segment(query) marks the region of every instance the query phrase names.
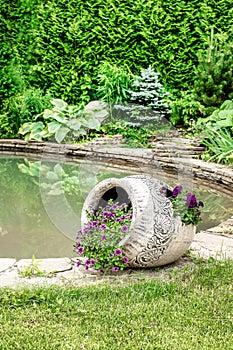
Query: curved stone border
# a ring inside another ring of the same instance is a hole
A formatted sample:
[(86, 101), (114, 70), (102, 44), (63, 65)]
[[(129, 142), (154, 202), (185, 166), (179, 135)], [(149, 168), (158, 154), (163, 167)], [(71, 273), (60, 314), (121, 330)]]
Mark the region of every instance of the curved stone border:
[(181, 165), (183, 173), (189, 173), (191, 165), (194, 178), (205, 180), (205, 181), (217, 184), (229, 191), (233, 191), (233, 168), (223, 165), (209, 162), (205, 162), (201, 160), (192, 158), (182, 158), (178, 157), (170, 151), (170, 157), (159, 156), (154, 149), (142, 148), (137, 149), (131, 148), (119, 148), (114, 145), (110, 147), (106, 146), (89, 144), (84, 145), (62, 144), (35, 142), (34, 141), (26, 142), (22, 140), (14, 139), (0, 139), (0, 151), (6, 154), (10, 154), (14, 153), (15, 155), (30, 154), (34, 154), (38, 155), (43, 154), (43, 157), (51, 157), (55, 159), (60, 156), (65, 156), (68, 160), (87, 159), (96, 159), (102, 161), (109, 161), (109, 158), (115, 165), (123, 166), (128, 164), (140, 167), (141, 166), (153, 168), (154, 167), (174, 172), (181, 171)]

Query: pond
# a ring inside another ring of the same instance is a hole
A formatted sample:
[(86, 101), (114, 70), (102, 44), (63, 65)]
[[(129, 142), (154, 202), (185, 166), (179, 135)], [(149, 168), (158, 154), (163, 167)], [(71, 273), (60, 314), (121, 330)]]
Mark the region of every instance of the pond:
[[(136, 170), (125, 167), (118, 168), (108, 164), (102, 165), (98, 163), (80, 161), (69, 163), (41, 160), (33, 158), (24, 158), (0, 154), (0, 173), (1, 177), (0, 190), (0, 257), (29, 258), (33, 255), (37, 258), (56, 257), (73, 257), (73, 243), (77, 231), (80, 227), (80, 220), (83, 203), (87, 195), (97, 182), (109, 177), (122, 177), (136, 173)], [(231, 216), (233, 212), (233, 201), (229, 193), (221, 193), (221, 189), (212, 188), (207, 184), (203, 184), (197, 181), (193, 181), (193, 189), (198, 199), (206, 203), (202, 216), (203, 220), (198, 227), (198, 231), (212, 227)], [(163, 172), (163, 180), (172, 186), (177, 184), (173, 175)], [(151, 174), (156, 177), (155, 169)]]

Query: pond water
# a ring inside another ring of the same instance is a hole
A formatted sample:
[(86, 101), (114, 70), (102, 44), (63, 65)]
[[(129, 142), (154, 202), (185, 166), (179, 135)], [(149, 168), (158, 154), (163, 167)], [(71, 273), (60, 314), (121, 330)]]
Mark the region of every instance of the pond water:
[[(73, 243), (77, 231), (80, 227), (80, 221), (82, 206), (86, 196), (96, 183), (108, 177), (123, 177), (128, 175), (135, 174), (135, 170), (113, 168), (108, 165), (103, 167), (97, 164), (85, 164), (81, 161), (73, 164), (63, 164), (53, 161), (41, 161), (31, 158), (7, 157), (1, 153), (0, 158), (0, 174), (1, 178), (0, 187), (0, 257), (29, 258), (33, 255), (37, 258), (75, 256), (73, 252)], [(203, 221), (198, 227), (199, 231), (216, 225), (233, 214), (233, 200), (229, 194), (224, 194), (198, 182), (194, 183), (194, 190), (198, 199), (206, 204), (202, 215)], [(172, 186), (176, 184), (170, 174), (163, 174), (167, 183)]]

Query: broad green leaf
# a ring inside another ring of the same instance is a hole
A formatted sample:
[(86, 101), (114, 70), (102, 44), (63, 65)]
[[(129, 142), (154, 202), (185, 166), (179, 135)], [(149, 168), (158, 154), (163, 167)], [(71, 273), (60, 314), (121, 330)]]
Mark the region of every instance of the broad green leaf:
[(41, 132), (37, 132), (37, 131), (35, 132), (31, 132), (29, 135), (29, 140), (35, 140), (42, 141), (42, 136)]
[(54, 133), (59, 129), (60, 125), (61, 124), (55, 121), (54, 121), (52, 122), (51, 122), (47, 124), (48, 132), (53, 133)]
[(35, 124), (34, 122), (31, 128), (31, 130), (34, 134), (34, 132), (38, 132), (37, 133), (42, 131), (44, 129), (45, 125), (44, 126), (43, 122), (36, 122)]
[(64, 114), (57, 112), (53, 112), (53, 114), (52, 118), (59, 122), (60, 123), (64, 124), (65, 123), (67, 122), (67, 119)]
[(233, 110), (233, 101), (229, 100), (225, 100), (227, 101), (224, 101), (222, 105), (220, 106), (220, 110)]
[(34, 123), (28, 122), (30, 123), (24, 123), (19, 129), (18, 133), (19, 133), (23, 135), (30, 132), (31, 130), (31, 128)]
[(67, 124), (68, 127), (73, 130), (79, 130), (81, 126), (81, 123), (76, 119), (72, 119), (68, 121)]
[(26, 174), (28, 174), (29, 170), (29, 168), (24, 164), (18, 164), (18, 169), (19, 169), (21, 173)]
[(233, 109), (231, 110), (223, 110), (218, 113), (220, 114), (218, 114), (221, 119), (233, 118)]
[(60, 128), (56, 131), (55, 136), (56, 141), (59, 143), (61, 143), (69, 131), (70, 131), (69, 128), (68, 128), (64, 126), (60, 126)]
[(61, 178), (64, 172), (62, 166), (60, 164), (56, 164), (54, 167), (54, 171), (60, 179), (60, 176)]
[(67, 108), (68, 104), (64, 101), (61, 99), (52, 99), (50, 102), (59, 110), (65, 110)]
[(57, 180), (55, 181), (59, 180), (59, 179), (56, 173), (51, 171), (50, 171), (46, 174), (46, 178), (49, 180), (54, 180), (52, 181)]
[(84, 123), (83, 122), (84, 126), (90, 129), (100, 130), (99, 129), (101, 124), (100, 124), (99, 120), (95, 119), (87, 119)]
[(61, 181), (57, 181), (56, 183), (52, 184), (52, 185), (48, 194), (51, 195), (60, 195), (64, 193), (64, 191), (62, 185), (63, 182)]
[(85, 129), (81, 128), (78, 130), (74, 130), (72, 133), (73, 136), (76, 137), (85, 136), (87, 133)]
[(46, 109), (45, 110), (43, 114), (43, 118), (46, 119), (53, 118), (54, 112), (52, 110)]

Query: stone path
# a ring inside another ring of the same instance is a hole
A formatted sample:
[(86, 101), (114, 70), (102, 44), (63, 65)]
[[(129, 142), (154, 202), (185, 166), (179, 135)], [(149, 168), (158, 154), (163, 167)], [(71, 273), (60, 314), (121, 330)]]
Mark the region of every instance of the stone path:
[[(83, 266), (76, 267), (75, 263), (75, 259), (64, 258), (36, 259), (33, 264), (32, 259), (24, 259), (17, 261), (13, 258), (0, 258), (0, 287), (15, 287), (39, 285), (48, 286), (54, 284), (63, 286), (73, 284), (78, 286), (102, 283), (107, 277), (99, 277), (94, 269), (87, 272)], [(197, 257), (207, 259), (211, 257), (218, 260), (233, 259), (233, 216), (229, 219), (216, 227), (210, 229), (206, 232), (202, 231), (197, 234), (190, 248), (191, 254)], [(159, 277), (164, 273), (178, 267), (180, 268), (191, 261), (183, 257), (173, 264), (168, 266), (165, 266), (161, 269), (150, 269), (150, 275), (155, 274)], [(134, 275), (139, 273), (142, 275), (149, 272), (144, 269), (131, 269), (129, 274)]]

